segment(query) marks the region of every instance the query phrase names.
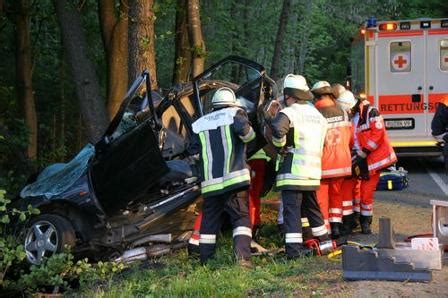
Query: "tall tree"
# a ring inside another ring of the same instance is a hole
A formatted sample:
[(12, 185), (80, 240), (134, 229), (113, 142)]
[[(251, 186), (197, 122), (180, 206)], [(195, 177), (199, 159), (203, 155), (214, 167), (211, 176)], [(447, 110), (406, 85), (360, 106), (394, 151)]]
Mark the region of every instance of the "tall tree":
[[(308, 51), (308, 46), (309, 48), (308, 42), (309, 32), (309, 28), (311, 16), (306, 14), (302, 20), (303, 23), (301, 29), (302, 27), (300, 38), (300, 45), (298, 51), (298, 60), (296, 73), (303, 74), (304, 70), (305, 62)], [(311, 0), (307, 1), (305, 1), (305, 11), (311, 12), (312, 8), (312, 4), (313, 5)]]
[(127, 90), (128, 84), (128, 0), (120, 0), (118, 9), (116, 9), (115, 0), (100, 0), (98, 3), (101, 29), (103, 42), (105, 50), (108, 69), (107, 106), (109, 117), (112, 118), (118, 110), (122, 100)]
[(280, 62), (280, 58), (282, 50), (283, 43), (286, 27), (289, 17), (290, 8), (291, 4), (291, 0), (283, 0), (282, 10), (279, 19), (278, 28), (275, 42), (274, 47), (274, 51), (271, 66), (271, 76), (274, 80), (278, 80)]
[(77, 95), (81, 110), (81, 113), (89, 142), (96, 142), (103, 135), (108, 123), (108, 119), (106, 109), (103, 101), (101, 97), (99, 82), (94, 67), (87, 54), (87, 44), (81, 24), (80, 14), (77, 8), (71, 0), (57, 0), (55, 3), (56, 11), (61, 31), (63, 43), (75, 83)]
[(190, 43), (188, 34), (187, 17), (187, 0), (177, 0), (176, 12), (175, 35), (175, 52), (174, 69), (172, 83), (182, 83), (187, 82), (189, 78), (192, 55), (191, 54)]
[(29, 0), (20, 0), (16, 2), (16, 13), (15, 17), (16, 31), (16, 85), (17, 93), (25, 123), (28, 130), (28, 141), (27, 156), (31, 159), (35, 159), (37, 155), (37, 120), (32, 83), (32, 70), (33, 66), (31, 49), (30, 32), (30, 5)]
[(153, 8), (154, 0), (129, 0), (129, 33), (128, 37), (129, 45), (129, 64), (128, 73), (129, 83), (136, 79), (141, 72), (146, 69), (150, 71), (152, 89), (157, 89), (157, 82), (155, 56), (155, 43), (154, 24), (155, 18)]
[(188, 22), (189, 36), (190, 42), (192, 49), (192, 76), (194, 77), (203, 72), (205, 63), (206, 50), (202, 32), (200, 17), (200, 7), (199, 0), (188, 0)]

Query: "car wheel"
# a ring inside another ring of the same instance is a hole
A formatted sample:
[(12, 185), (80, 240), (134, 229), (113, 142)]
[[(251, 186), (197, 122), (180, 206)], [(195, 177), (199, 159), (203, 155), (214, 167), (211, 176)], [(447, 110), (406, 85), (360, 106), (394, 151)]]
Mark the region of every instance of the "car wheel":
[(44, 257), (48, 257), (54, 254), (54, 253), (62, 251), (65, 246), (75, 247), (76, 238), (74, 229), (70, 222), (65, 218), (61, 216), (52, 214), (44, 214), (38, 216), (31, 221), (26, 231), (24, 245), (28, 262), (32, 264), (39, 265), (42, 261)]

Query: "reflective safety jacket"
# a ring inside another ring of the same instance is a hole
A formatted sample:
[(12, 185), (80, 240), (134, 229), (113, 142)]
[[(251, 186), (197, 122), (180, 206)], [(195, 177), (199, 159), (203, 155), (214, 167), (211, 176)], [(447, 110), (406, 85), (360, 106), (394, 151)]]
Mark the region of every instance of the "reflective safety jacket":
[(275, 146), (279, 148), (285, 147), (283, 151), (286, 153), (277, 175), (276, 187), (280, 190), (315, 190), (319, 188), (321, 176), (321, 161), (323, 145), (327, 129), (327, 121), (315, 107), (309, 102), (299, 101), (284, 109), (273, 119), (271, 124), (272, 128), (272, 141)]
[(200, 145), (200, 156), (202, 163), (202, 178), (201, 189), (203, 197), (216, 196), (227, 192), (236, 191), (247, 188), (250, 183), (250, 172), (246, 164), (246, 144), (255, 138), (255, 133), (250, 124), (246, 112), (239, 108), (231, 107), (220, 109), (215, 111), (202, 117), (193, 123), (193, 131), (199, 135)]
[(367, 151), (363, 149), (366, 149), (371, 152), (367, 155), (367, 161), (369, 172), (371, 175), (395, 163), (397, 159), (396, 155), (390, 143), (385, 127), (383, 118), (379, 113), (377, 109), (371, 106), (369, 102), (365, 100), (360, 104), (359, 119), (357, 127), (357, 138), (362, 151)]
[(438, 105), (436, 111), (432, 120), (431, 125), (432, 135), (439, 141), (444, 141), (448, 144), (448, 97), (445, 97)]
[(351, 158), (350, 141), (352, 132), (351, 129), (351, 123), (347, 113), (336, 105), (334, 101), (328, 98), (315, 101), (315, 106), (327, 120), (328, 124), (328, 128), (324, 144), (322, 159), (322, 179), (327, 178), (333, 178), (338, 177), (351, 176)]

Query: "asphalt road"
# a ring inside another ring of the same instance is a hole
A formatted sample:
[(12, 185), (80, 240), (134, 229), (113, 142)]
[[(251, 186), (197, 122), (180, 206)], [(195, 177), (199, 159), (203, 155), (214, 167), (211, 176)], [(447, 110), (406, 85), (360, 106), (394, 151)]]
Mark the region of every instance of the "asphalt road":
[(403, 157), (398, 159), (397, 168), (402, 167), (408, 171), (409, 185), (405, 190), (392, 192), (386, 191), (377, 192), (378, 197), (394, 197), (397, 201), (406, 200), (418, 205), (427, 205), (431, 199), (440, 200), (448, 200), (448, 172), (444, 167), (442, 158), (427, 158)]

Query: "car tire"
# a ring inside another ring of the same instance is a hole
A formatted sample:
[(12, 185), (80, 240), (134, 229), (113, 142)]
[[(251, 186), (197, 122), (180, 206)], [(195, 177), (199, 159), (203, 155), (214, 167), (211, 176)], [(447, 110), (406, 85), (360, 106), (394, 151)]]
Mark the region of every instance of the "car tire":
[(27, 260), (31, 264), (40, 265), (44, 257), (49, 257), (55, 253), (60, 252), (67, 246), (73, 248), (75, 247), (76, 241), (75, 231), (70, 221), (60, 215), (52, 214), (42, 214), (32, 219), (26, 229), (24, 244)]

